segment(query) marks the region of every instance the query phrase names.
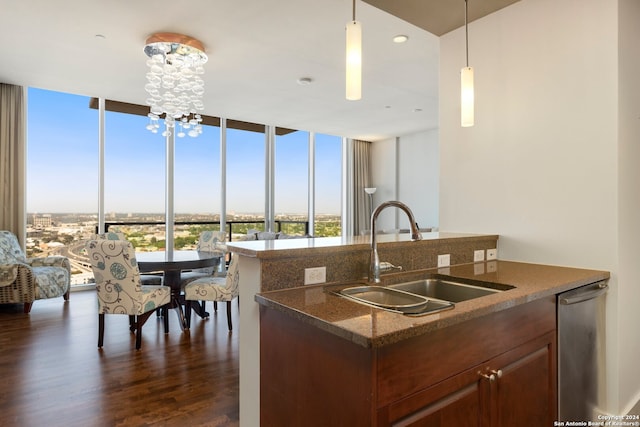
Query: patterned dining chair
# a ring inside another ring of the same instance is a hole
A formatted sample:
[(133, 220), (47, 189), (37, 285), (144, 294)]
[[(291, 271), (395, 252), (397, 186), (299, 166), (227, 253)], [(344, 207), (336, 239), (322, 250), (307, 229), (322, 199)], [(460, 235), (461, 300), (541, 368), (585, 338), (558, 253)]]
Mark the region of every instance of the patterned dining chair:
[[(232, 253), (229, 267), (226, 277), (218, 277), (210, 276), (197, 279), (188, 284), (184, 288), (184, 296), (186, 301), (202, 301), (227, 302), (227, 319), (229, 331), (232, 331), (231, 306), (231, 301), (239, 296), (239, 289), (238, 254)], [(185, 306), (185, 314), (188, 326), (190, 326), (191, 314), (191, 308), (189, 302)]]
[(214, 230), (206, 230), (201, 232), (197, 244), (197, 250), (207, 252), (223, 252), (227, 250), (225, 245), (226, 239), (226, 231)]
[(158, 308), (162, 308), (164, 312), (164, 330), (168, 334), (168, 320), (167, 311), (171, 298), (171, 288), (167, 286), (142, 286), (134, 250), (132, 244), (125, 240), (90, 240), (86, 246), (95, 279), (98, 299), (99, 332), (98, 341), (99, 349), (103, 346), (105, 314), (123, 314), (129, 316), (130, 330), (136, 334), (136, 350), (141, 348), (141, 333), (142, 327), (152, 313)]
[[(197, 245), (197, 251), (216, 253), (222, 257), (217, 271), (215, 267), (206, 267), (184, 272), (181, 273), (181, 287), (183, 288), (189, 283), (195, 280), (213, 275), (223, 277), (226, 275), (226, 264), (225, 259), (228, 253), (226, 245), (226, 231), (206, 230), (200, 233)], [(201, 305), (202, 313), (206, 310), (206, 303), (202, 300)], [(217, 302), (214, 301), (214, 311), (217, 311)]]
[[(140, 278), (142, 285), (163, 285), (163, 278), (161, 273), (156, 274), (140, 274)], [(104, 232), (106, 233), (94, 234), (90, 240), (127, 240), (125, 234), (120, 232)]]
[[(220, 255), (224, 258), (228, 251), (226, 245), (226, 231), (214, 231), (208, 230), (200, 233), (198, 242), (197, 243), (197, 251), (216, 253)], [(216, 272), (212, 266), (208, 268), (198, 269), (199, 272), (203, 272), (211, 274), (215, 274)], [(224, 263), (221, 264), (223, 276), (226, 271)]]

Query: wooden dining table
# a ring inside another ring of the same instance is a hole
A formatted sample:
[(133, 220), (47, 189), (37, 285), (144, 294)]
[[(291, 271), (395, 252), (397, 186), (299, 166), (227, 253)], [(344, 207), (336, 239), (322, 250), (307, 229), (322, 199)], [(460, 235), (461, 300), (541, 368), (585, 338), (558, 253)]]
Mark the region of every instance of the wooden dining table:
[(215, 253), (191, 250), (174, 250), (172, 251), (138, 252), (135, 254), (139, 270), (142, 273), (162, 272), (164, 279), (164, 285), (171, 287), (171, 305), (175, 310), (178, 316), (180, 326), (182, 330), (188, 329), (188, 323), (185, 317), (183, 306), (189, 304), (194, 312), (203, 318), (209, 315), (200, 304), (185, 300), (181, 293), (181, 274), (183, 271), (209, 267), (217, 268), (223, 256), (219, 253)]

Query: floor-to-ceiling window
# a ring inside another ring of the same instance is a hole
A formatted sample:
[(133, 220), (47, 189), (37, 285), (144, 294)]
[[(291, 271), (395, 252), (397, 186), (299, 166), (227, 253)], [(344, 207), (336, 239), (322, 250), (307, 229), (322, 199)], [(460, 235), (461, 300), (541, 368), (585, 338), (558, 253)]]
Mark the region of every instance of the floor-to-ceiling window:
[[(308, 216), (309, 180), (309, 132), (296, 131), (279, 135), (275, 140), (275, 167), (273, 188), (265, 187), (265, 130), (253, 131), (229, 128), (226, 133), (226, 159), (221, 159), (221, 132), (219, 127), (206, 125), (203, 134), (196, 138), (176, 138), (174, 149), (174, 208), (176, 222), (192, 222), (197, 224), (174, 226), (174, 244), (176, 248), (193, 245), (201, 228), (218, 229), (221, 212), (221, 165), (226, 164), (226, 200), (227, 226), (237, 238), (251, 229), (265, 230), (265, 195), (273, 191), (275, 217), (285, 234), (302, 235)], [(74, 267), (72, 283), (81, 284), (91, 280), (92, 274), (84, 256), (84, 244), (97, 229), (99, 216), (99, 113), (88, 97), (31, 88), (28, 93), (27, 170), (28, 256), (59, 253), (70, 257)], [(157, 250), (165, 247), (166, 140), (160, 133), (154, 135), (146, 129), (148, 122), (146, 116), (110, 111), (105, 112), (104, 153), (104, 218), (109, 230), (124, 232), (139, 250)], [(327, 135), (315, 134), (315, 223), (314, 236), (340, 235), (341, 173), (341, 138)]]
[[(220, 230), (221, 191), (220, 176), (221, 167), (220, 152), (220, 128), (216, 126), (208, 126), (204, 125), (202, 134), (195, 138), (187, 137), (175, 139), (174, 184), (175, 235), (173, 244), (177, 248), (194, 248), (201, 230)], [(185, 225), (178, 224), (182, 222), (189, 222), (195, 224)]]
[[(138, 250), (155, 250), (164, 248), (165, 229), (163, 224), (153, 224), (164, 221), (165, 195), (165, 138), (159, 133), (155, 134), (146, 129), (149, 120), (143, 116), (107, 111), (105, 115), (105, 148), (104, 175), (105, 223), (109, 225), (109, 231), (122, 231)], [(91, 144), (97, 145), (98, 135), (96, 134)], [(97, 168), (94, 174), (98, 175)]]
[(98, 189), (98, 115), (96, 109), (89, 109), (89, 97), (32, 88), (28, 88), (27, 100), (27, 174), (26, 181), (27, 237), (26, 248), (28, 257), (62, 254), (69, 257), (72, 267), (72, 285), (82, 284), (94, 277), (83, 259), (84, 241), (94, 232), (97, 223)]
[(339, 236), (341, 232), (341, 213), (342, 181), (341, 170), (342, 148), (342, 138), (324, 134), (315, 134), (315, 236), (319, 237), (326, 236)]
[(289, 235), (304, 235), (309, 231), (305, 229), (305, 224), (308, 220), (308, 195), (309, 161), (308, 150), (309, 132), (297, 131), (275, 137), (275, 174), (274, 195), (275, 201), (274, 216), (279, 225), (282, 232)]
[(259, 132), (227, 128), (226, 165), (227, 187), (226, 199), (227, 221), (232, 228), (233, 235), (242, 235), (251, 229), (264, 230), (265, 213), (265, 131)]

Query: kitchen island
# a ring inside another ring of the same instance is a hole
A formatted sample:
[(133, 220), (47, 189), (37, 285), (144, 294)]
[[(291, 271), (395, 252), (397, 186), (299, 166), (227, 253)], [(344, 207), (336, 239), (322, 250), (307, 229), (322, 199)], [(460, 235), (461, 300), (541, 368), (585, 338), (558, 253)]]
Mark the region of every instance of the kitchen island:
[[(384, 259), (410, 266), (408, 272), (383, 275), (383, 285), (408, 280), (434, 273), (514, 286), (511, 290), (455, 304), (454, 309), (417, 318), (366, 306), (335, 295), (330, 291), (360, 281), (366, 272), (368, 249), (366, 242), (358, 241), (336, 246), (325, 246), (323, 240), (291, 243), (248, 242), (235, 248), (241, 255), (240, 269), (246, 268), (241, 288), (245, 298), (243, 307), (256, 312), (241, 311), (241, 420), (248, 403), (242, 399), (243, 391), (251, 393), (243, 379), (254, 380), (243, 373), (243, 357), (251, 359), (254, 375), (260, 377), (259, 396), (249, 403), (260, 408), (259, 421), (261, 425), (417, 425), (424, 422), (433, 425), (496, 425), (526, 418), (543, 423), (554, 419), (556, 411), (556, 323), (555, 294), (609, 277), (607, 272), (500, 261), (472, 263), (474, 250), (496, 248), (497, 236), (456, 235), (436, 235), (425, 243), (402, 241), (402, 236), (378, 245)], [(289, 276), (290, 269), (321, 265), (326, 261), (328, 284), (301, 287), (299, 271)], [(245, 352), (246, 319), (252, 316), (252, 328), (259, 322), (257, 353)], [(444, 269), (424, 269), (422, 262), (434, 263), (438, 253), (450, 253), (454, 265)], [(299, 245), (314, 245), (315, 250), (303, 250)], [(243, 285), (253, 285), (254, 292), (245, 292)], [(356, 277), (344, 277), (349, 270)]]
[[(451, 266), (446, 273), (451, 276), (514, 286), (508, 290), (457, 303), (454, 309), (418, 317), (412, 317), (360, 304), (334, 294), (331, 286), (266, 292), (255, 297), (261, 305), (261, 425), (334, 425), (365, 426), (409, 425), (450, 426), (496, 425), (552, 425), (557, 418), (556, 294), (608, 278), (607, 272), (500, 261)], [(421, 275), (438, 273), (434, 270), (387, 276), (388, 282), (412, 280)]]

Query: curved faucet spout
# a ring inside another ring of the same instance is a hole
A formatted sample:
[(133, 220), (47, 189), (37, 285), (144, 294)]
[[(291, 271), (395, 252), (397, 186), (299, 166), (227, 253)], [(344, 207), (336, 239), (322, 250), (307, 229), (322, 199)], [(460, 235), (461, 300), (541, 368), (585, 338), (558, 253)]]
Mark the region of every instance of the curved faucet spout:
[(388, 201), (379, 205), (372, 214), (370, 227), (371, 235), (371, 256), (369, 272), (369, 281), (375, 283), (380, 283), (380, 272), (381, 274), (380, 262), (377, 249), (376, 228), (377, 219), (382, 210), (388, 207), (396, 207), (402, 210), (406, 213), (410, 224), (412, 241), (422, 240), (422, 238), (413, 214), (410, 208), (404, 203), (397, 201)]

